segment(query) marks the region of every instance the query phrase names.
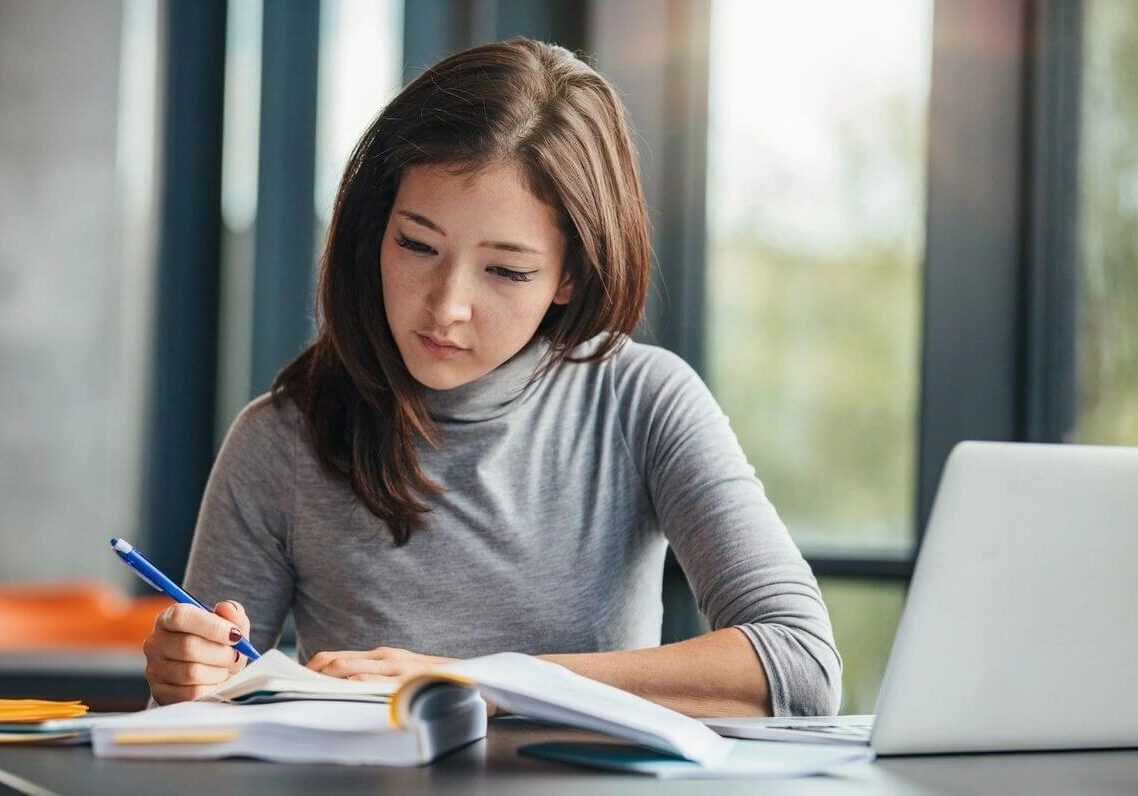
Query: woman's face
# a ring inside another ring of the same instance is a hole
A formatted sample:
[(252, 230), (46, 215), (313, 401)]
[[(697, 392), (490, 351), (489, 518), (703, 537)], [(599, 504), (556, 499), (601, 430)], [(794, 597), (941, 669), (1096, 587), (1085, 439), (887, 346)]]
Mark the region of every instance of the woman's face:
[(531, 339), (551, 304), (567, 304), (572, 287), (562, 274), (566, 242), (553, 210), (528, 190), (517, 166), (510, 164), (485, 169), (470, 175), (457, 175), (441, 167), (415, 166), (404, 171), (381, 244), (380, 263), (386, 317), (403, 360), (414, 378), (427, 387), (442, 391), (466, 384), (492, 371), (520, 351)]

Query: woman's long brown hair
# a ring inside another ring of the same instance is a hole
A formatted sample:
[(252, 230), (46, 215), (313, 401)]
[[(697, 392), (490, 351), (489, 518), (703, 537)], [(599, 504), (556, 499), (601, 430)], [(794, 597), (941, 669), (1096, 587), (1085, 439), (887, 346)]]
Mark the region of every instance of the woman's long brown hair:
[(520, 163), (531, 190), (557, 212), (567, 239), (565, 271), (574, 285), (570, 303), (552, 307), (537, 331), (550, 340), (550, 366), (567, 357), (572, 348), (603, 332), (611, 332), (586, 360), (600, 360), (613, 354), (642, 316), (648, 284), (650, 255), (649, 231), (637, 164), (622, 106), (608, 82), (562, 47), (521, 38), (474, 48), (446, 58), (408, 85), (378, 116), (355, 147), (340, 184), (320, 268), (317, 302), (317, 339), (279, 373), (272, 387), (275, 401), (292, 399), (304, 415), (317, 456), (329, 473), (347, 483), (373, 514), (388, 524), (397, 546), (406, 543), (428, 509), (423, 497), (441, 490), (421, 471), (416, 454), (418, 440), (437, 445), (436, 429), (426, 411), (420, 387), (403, 364), (386, 319), (379, 266), (381, 242), (403, 170), (413, 165), (438, 165), (466, 174), (502, 162)]

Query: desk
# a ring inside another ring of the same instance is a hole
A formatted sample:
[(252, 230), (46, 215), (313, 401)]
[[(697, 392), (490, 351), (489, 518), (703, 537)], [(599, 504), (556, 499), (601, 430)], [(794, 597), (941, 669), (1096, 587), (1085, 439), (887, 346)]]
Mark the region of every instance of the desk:
[(145, 660), (141, 651), (69, 650), (0, 652), (0, 698), (81, 699), (94, 711), (113, 712), (139, 710), (146, 706), (149, 695), (148, 685), (143, 675)]
[(593, 738), (588, 733), (545, 727), (510, 718), (492, 720), (487, 738), (421, 768), (401, 768), (280, 765), (255, 761), (176, 762), (98, 760), (87, 747), (35, 748), (0, 747), (0, 769), (60, 794), (108, 794), (161, 793), (165, 796), (211, 793), (271, 793), (275, 794), (358, 793), (411, 794), (425, 792), (475, 794), (687, 794), (922, 794), (951, 793), (1118, 794), (1138, 792), (1138, 751), (1084, 752), (883, 759), (875, 763), (850, 767), (840, 776), (780, 781), (710, 781), (664, 782), (632, 775), (608, 774), (517, 756), (517, 746), (543, 741)]

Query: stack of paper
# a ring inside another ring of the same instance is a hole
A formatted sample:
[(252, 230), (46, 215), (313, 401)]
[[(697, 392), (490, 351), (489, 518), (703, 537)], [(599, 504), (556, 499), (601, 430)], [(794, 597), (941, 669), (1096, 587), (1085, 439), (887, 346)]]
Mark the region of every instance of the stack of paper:
[(390, 765), (421, 765), (454, 748), (484, 737), (486, 730), (485, 704), (473, 691), (456, 688), (436, 695), (447, 702), (442, 716), (401, 727), (393, 726), (383, 705), (309, 700), (246, 705), (202, 702), (185, 702), (98, 722), (92, 730), (93, 751), (97, 757), (165, 759), (213, 759), (240, 756), (279, 762)]
[(85, 740), (89, 721), (81, 718), (87, 713), (88, 707), (78, 701), (57, 701), (30, 699), (0, 699), (0, 743), (35, 743)]
[(421, 695), (401, 722), (394, 719), (389, 710), (391, 686), (381, 682), (341, 680), (309, 670), (274, 649), (200, 699), (95, 722), (91, 737), (95, 756), (122, 758), (209, 759), (239, 756), (286, 762), (398, 765), (421, 765), (450, 750), (484, 737), (487, 723), (485, 704), (474, 689), (446, 683)]

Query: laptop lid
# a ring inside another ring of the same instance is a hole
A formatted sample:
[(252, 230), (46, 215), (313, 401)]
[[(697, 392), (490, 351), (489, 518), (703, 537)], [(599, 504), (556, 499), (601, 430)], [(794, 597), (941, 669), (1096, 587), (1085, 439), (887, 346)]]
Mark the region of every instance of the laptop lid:
[(946, 463), (879, 696), (872, 742), (879, 755), (1138, 746), (1138, 448), (967, 442), (956, 446)]

